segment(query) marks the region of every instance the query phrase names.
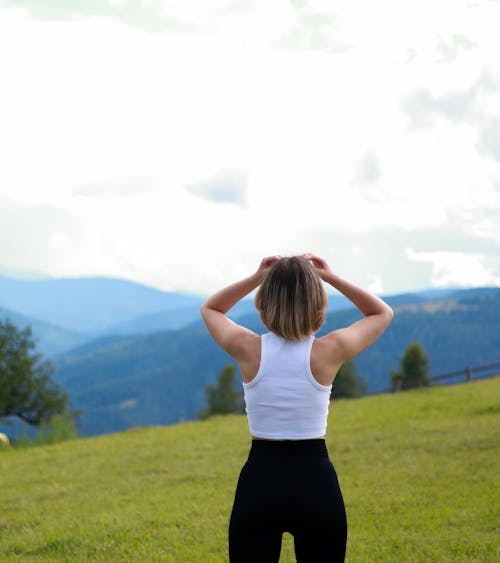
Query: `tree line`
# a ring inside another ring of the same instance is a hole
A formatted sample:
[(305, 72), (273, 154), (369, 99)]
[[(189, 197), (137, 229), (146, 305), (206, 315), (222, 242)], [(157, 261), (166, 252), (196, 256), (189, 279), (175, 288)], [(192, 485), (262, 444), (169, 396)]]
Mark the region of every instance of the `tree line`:
[[(239, 380), (237, 376), (236, 369), (233, 364), (228, 364), (222, 368), (215, 385), (208, 385), (205, 389), (206, 406), (196, 414), (198, 419), (205, 419), (216, 414), (229, 414), (233, 413), (240, 414), (245, 412), (243, 394), (238, 387)], [(399, 370), (389, 375), (392, 392), (401, 391), (430, 385), (429, 357), (419, 342), (415, 341), (406, 348), (399, 362)], [(330, 400), (337, 398), (357, 398), (366, 394), (368, 387), (367, 379), (356, 372), (354, 360), (349, 360), (342, 365), (333, 382)]]

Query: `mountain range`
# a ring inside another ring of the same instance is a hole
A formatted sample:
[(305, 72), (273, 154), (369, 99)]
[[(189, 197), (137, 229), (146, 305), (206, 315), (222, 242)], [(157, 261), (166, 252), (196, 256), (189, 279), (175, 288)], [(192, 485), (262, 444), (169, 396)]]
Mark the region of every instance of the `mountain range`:
[[(50, 279), (20, 280), (0, 275), (0, 317), (7, 317), (20, 326), (31, 325), (40, 351), (51, 358), (56, 368), (54, 379), (67, 390), (73, 408), (84, 411), (79, 421), (83, 435), (102, 434), (134, 426), (168, 424), (192, 418), (204, 405), (204, 388), (215, 381), (222, 367), (233, 360), (213, 343), (199, 317), (199, 307), (204, 297), (161, 291), (128, 281), (105, 278)], [(405, 347), (414, 340), (419, 340), (430, 356), (432, 374), (436, 374), (500, 361), (500, 332), (497, 325), (500, 312), (500, 288), (481, 288), (462, 290), (434, 290), (385, 297), (396, 312), (390, 327), (376, 344), (355, 359), (356, 370), (367, 379), (370, 393), (388, 391), (390, 372), (396, 370)], [(331, 295), (326, 321), (318, 335), (353, 322), (362, 315), (342, 296)], [(264, 331), (250, 298), (239, 303), (230, 314), (241, 323), (258, 332)]]

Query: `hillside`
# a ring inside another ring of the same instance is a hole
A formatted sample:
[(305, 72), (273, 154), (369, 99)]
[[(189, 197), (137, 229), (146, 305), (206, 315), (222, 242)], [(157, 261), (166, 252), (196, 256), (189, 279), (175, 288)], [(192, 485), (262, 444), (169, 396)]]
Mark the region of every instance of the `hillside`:
[[(85, 410), (81, 422), (84, 433), (89, 435), (114, 431), (137, 425), (167, 424), (193, 418), (196, 412), (204, 405), (204, 387), (214, 382), (221, 368), (232, 360), (214, 344), (201, 322), (184, 329), (133, 337), (108, 337), (88, 344), (56, 359), (56, 379), (68, 390), (73, 406)], [(500, 334), (498, 330), (498, 319), (500, 315), (500, 289), (484, 289), (459, 291), (445, 298), (415, 302), (408, 299), (400, 299), (400, 305), (394, 304), (396, 313), (392, 324), (380, 340), (356, 359), (357, 370), (367, 378), (370, 393), (389, 389), (389, 372), (398, 368), (398, 360), (409, 343), (418, 338), (431, 357), (433, 375), (465, 368), (466, 365), (482, 365), (500, 361)], [(360, 315), (351, 309), (328, 314), (322, 333), (351, 323)], [(256, 314), (239, 318), (241, 323), (261, 333), (263, 328)]]
[[(215, 563), (226, 561), (227, 524), (239, 471), (250, 447), (245, 417), (231, 416), (165, 427), (154, 427), (37, 448), (0, 450), (0, 507), (0, 560), (7, 563), (17, 561), (145, 561)], [(499, 557), (498, 508), (493, 500), (498, 498), (497, 462), (500, 452), (497, 430), (500, 424), (500, 377), (478, 382), (335, 402), (330, 410), (327, 443), (340, 480), (347, 509), (349, 528), (347, 562), (412, 562), (433, 561), (490, 563)], [(294, 562), (291, 537), (285, 534), (281, 563)]]

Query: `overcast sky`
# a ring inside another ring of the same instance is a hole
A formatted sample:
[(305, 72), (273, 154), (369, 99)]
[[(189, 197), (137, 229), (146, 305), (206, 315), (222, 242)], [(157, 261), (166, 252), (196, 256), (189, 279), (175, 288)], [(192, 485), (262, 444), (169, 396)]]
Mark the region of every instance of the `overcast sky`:
[(164, 289), (206, 294), (253, 271), (263, 255), (314, 252), (324, 255), (338, 273), (379, 293), (393, 293), (429, 287), (500, 285), (500, 1), (490, 0), (336, 0), (73, 0), (0, 0), (0, 266), (11, 271), (34, 271), (53, 276), (101, 275), (123, 277)]

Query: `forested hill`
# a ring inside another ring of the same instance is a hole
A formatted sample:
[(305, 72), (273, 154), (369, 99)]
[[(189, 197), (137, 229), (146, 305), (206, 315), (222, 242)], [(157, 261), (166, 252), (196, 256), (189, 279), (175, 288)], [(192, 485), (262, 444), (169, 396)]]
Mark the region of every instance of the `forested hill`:
[[(73, 407), (85, 411), (80, 421), (85, 434), (106, 433), (137, 425), (166, 424), (193, 418), (204, 402), (204, 387), (214, 382), (221, 368), (232, 360), (215, 345), (200, 322), (182, 330), (161, 332), (135, 337), (109, 337), (89, 343), (56, 359), (57, 371), (55, 377), (68, 391)], [(462, 369), (467, 365), (481, 365), (500, 361), (500, 289), (485, 288), (459, 291), (442, 298), (423, 300), (399, 299), (399, 304), (392, 303), (395, 308), (395, 317), (389, 329), (377, 343), (356, 359), (356, 370), (367, 378), (370, 392), (387, 390), (389, 386), (389, 373), (398, 368), (398, 361), (407, 345), (414, 340), (419, 340), (429, 354), (433, 374)], [(349, 324), (361, 316), (352, 309), (329, 313), (321, 333)], [(240, 322), (259, 332), (264, 331), (257, 314), (240, 317)]]

